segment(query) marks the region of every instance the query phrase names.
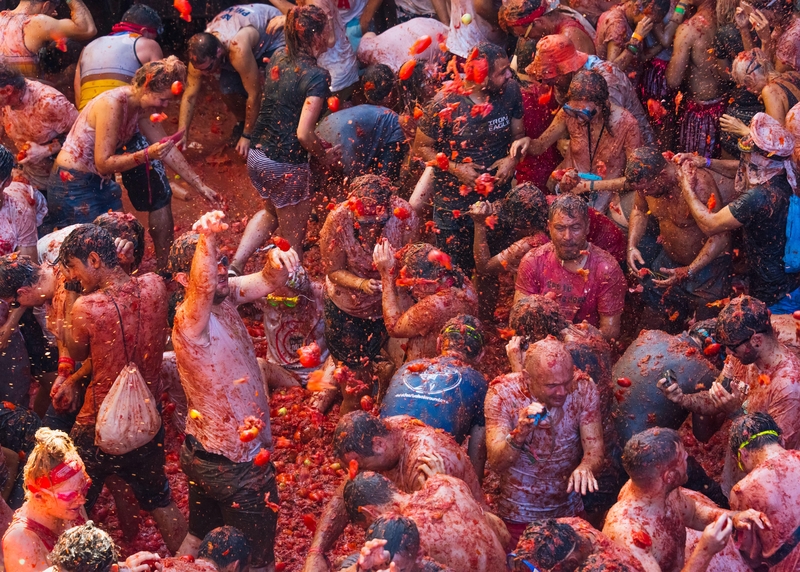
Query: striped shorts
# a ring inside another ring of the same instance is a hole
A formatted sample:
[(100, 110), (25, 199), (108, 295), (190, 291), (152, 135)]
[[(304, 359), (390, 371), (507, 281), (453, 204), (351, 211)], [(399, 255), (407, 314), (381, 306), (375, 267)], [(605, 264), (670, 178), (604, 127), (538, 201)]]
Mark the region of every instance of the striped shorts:
[(276, 209), (294, 205), (311, 198), (310, 168), (308, 163), (299, 164), (281, 163), (274, 161), (267, 157), (261, 149), (251, 148), (248, 154), (247, 163), (249, 176), (254, 187), (263, 199), (270, 201)]

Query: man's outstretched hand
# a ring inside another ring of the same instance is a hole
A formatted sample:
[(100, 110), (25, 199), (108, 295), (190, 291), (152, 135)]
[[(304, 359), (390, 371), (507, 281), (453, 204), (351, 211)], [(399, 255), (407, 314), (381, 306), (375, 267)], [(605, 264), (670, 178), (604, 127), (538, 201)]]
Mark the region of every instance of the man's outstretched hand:
[(215, 211), (211, 211), (201, 216), (194, 224), (192, 228), (193, 231), (209, 236), (216, 234), (228, 229), (228, 224), (223, 221), (225, 214), (221, 211), (217, 210)]

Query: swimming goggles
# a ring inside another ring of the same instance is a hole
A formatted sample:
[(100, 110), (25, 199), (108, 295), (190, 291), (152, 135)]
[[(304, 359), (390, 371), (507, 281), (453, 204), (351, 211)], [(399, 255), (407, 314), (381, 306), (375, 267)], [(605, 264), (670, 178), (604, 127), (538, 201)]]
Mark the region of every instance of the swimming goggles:
[(598, 109), (591, 109), (585, 108), (581, 109), (572, 107), (567, 104), (563, 104), (562, 108), (567, 115), (575, 119), (589, 121), (591, 121), (597, 113)]

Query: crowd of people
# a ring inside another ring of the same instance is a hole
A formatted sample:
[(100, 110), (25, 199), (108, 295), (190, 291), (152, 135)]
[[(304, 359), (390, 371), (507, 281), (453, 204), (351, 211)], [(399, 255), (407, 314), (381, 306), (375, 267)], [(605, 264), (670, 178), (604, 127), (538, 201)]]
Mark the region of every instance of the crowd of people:
[[(390, 572), (800, 571), (800, 371), (800, 5), (786, 0), (272, 0), (243, 5), (221, 0), (4, 0), (0, 6), (0, 326), (0, 564), (10, 572), (281, 571), (274, 547), (282, 532), (279, 507), (289, 501), (273, 457), (270, 392), (299, 390), (318, 430), (326, 416), (336, 427), (323, 437), (342, 480), (313, 523), (314, 535), (297, 571)], [(215, 132), (232, 182), (245, 181), (253, 188), (245, 220), (233, 220), (228, 189), (207, 182), (186, 151), (209, 155), (196, 140), (209, 105), (234, 117), (232, 133)], [(88, 519), (104, 488), (113, 500), (122, 534), (135, 537), (144, 510), (161, 533), (165, 553), (137, 552), (123, 559), (109, 533)], [(172, 202), (178, 178), (195, 190), (204, 212), (178, 237)], [(178, 503), (166, 475), (167, 424), (178, 437), (180, 469), (188, 483), (188, 499)], [(365, 529), (365, 541), (342, 560), (330, 553), (349, 525)], [(245, 319), (261, 321), (265, 350), (257, 349)], [(702, 456), (696, 442), (718, 444), (718, 455)]]

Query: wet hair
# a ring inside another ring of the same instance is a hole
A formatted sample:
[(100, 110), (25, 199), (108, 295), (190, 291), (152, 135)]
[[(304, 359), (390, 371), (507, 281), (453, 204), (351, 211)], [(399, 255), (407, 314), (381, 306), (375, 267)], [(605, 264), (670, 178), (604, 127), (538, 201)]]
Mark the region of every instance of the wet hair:
[(368, 67), (365, 72), (363, 77), (364, 87), (364, 93), (368, 103), (375, 104), (382, 102), (392, 91), (395, 87), (396, 77), (394, 73), (390, 67), (384, 64), (373, 64)]
[(438, 260), (431, 260), (429, 256), (432, 251), (439, 250), (429, 243), (412, 243), (403, 247), (396, 255), (399, 261), (401, 276), (409, 278), (419, 278), (428, 280), (447, 281), (453, 287), (459, 288), (463, 287), (465, 277), (460, 269), (454, 265), (450, 271)]
[[(757, 450), (762, 448), (769, 444), (776, 443), (780, 443), (780, 436), (782, 432), (780, 428), (771, 415), (765, 412), (755, 412), (739, 417), (734, 420), (730, 430), (729, 444), (734, 457), (746, 442), (748, 444), (743, 447), (748, 450)], [(766, 431), (775, 431), (777, 435), (770, 434), (752, 438), (752, 436)]]
[(303, 55), (310, 56), (310, 50), (315, 39), (322, 34), (328, 25), (328, 18), (322, 9), (316, 6), (292, 7), (286, 15), (285, 34), (286, 48), (289, 59), (294, 60)]
[(487, 76), (493, 72), (496, 62), (501, 59), (509, 57), (504, 49), (492, 43), (485, 41), (481, 41), (471, 51), (464, 66), (465, 78), (470, 81), (474, 80), (474, 73), (478, 67), (483, 65), (482, 62), (486, 61), (486, 66)]
[(557, 213), (561, 213), (571, 218), (578, 218), (588, 222), (589, 218), (589, 212), (587, 203), (580, 197), (571, 193), (558, 195), (555, 200), (550, 204), (548, 216), (548, 220), (552, 221), (554, 217)]
[(134, 269), (138, 268), (143, 258), (145, 247), (145, 231), (143, 226), (132, 214), (113, 211), (98, 216), (92, 223), (108, 231), (112, 237), (125, 239), (133, 243), (134, 249)]
[(514, 330), (516, 335), (525, 338), (530, 343), (534, 343), (543, 339), (550, 335), (559, 338), (563, 337), (561, 333), (564, 328), (568, 327), (569, 323), (564, 317), (557, 302), (542, 295), (530, 295), (521, 298), (512, 306), (509, 317), (509, 327)]
[(211, 530), (203, 539), (200, 545), (197, 557), (215, 562), (219, 571), (230, 565), (238, 563), (238, 569), (243, 570), (247, 567), (251, 552), (246, 536), (237, 528), (230, 526), (222, 526)]
[(28, 286), (32, 286), (38, 281), (40, 274), (40, 267), (34, 263), (30, 257), (13, 253), (0, 258), (0, 298), (15, 298), (19, 289)]
[(731, 76), (737, 84), (743, 85), (746, 77), (754, 74), (758, 71), (768, 79), (771, 72), (775, 71), (770, 57), (760, 48), (754, 48), (740, 52), (731, 63)]
[(515, 550), (517, 557), (526, 560), (538, 568), (548, 570), (554, 567), (568, 557), (579, 544), (579, 536), (570, 525), (553, 519), (532, 521), (526, 528), (521, 537)]
[[(511, 27), (508, 22), (515, 22), (528, 17), (541, 8), (542, 0), (519, 0), (511, 2), (504, 2), (498, 12), (498, 21), (501, 28), (507, 33), (511, 33)], [(523, 66), (518, 69), (524, 69)]]
[(366, 540), (382, 539), (387, 541), (383, 548), (390, 553), (392, 560), (398, 553), (408, 555), (413, 558), (418, 555), (420, 547), (420, 538), (418, 529), (414, 521), (407, 517), (396, 515), (388, 515), (377, 518), (370, 526), (367, 531)]
[(105, 531), (96, 527), (91, 520), (84, 524), (68, 529), (60, 535), (48, 559), (53, 566), (57, 566), (60, 571), (69, 572), (108, 572), (118, 560), (119, 556), (115, 545), (111, 537)]
[[(23, 472), (24, 484), (34, 483), (37, 479), (48, 476), (51, 470), (63, 462), (76, 460), (83, 464), (77, 451), (71, 439), (65, 432), (44, 427), (40, 427), (35, 434), (35, 444), (27, 459)], [(27, 486), (25, 486), (25, 492), (26, 498), (31, 494)]]
[(478, 318), (464, 314), (460, 314), (446, 322), (440, 333), (442, 341), (442, 349), (458, 350), (463, 352), (468, 358), (473, 359), (480, 355), (485, 343), (482, 325)]
[(163, 24), (160, 16), (153, 8), (145, 4), (133, 4), (123, 15), (121, 21), (147, 27), (157, 31), (162, 30)]
[(92, 252), (96, 252), (104, 265), (109, 268), (116, 268), (119, 264), (114, 239), (108, 231), (94, 224), (84, 224), (73, 230), (63, 241), (59, 253), (59, 260), (65, 264), (72, 258), (76, 258), (85, 264)]
[(366, 174), (353, 179), (350, 183), (348, 196), (361, 199), (368, 199), (379, 205), (388, 208), (391, 202), (391, 198), (395, 190), (390, 179), (382, 175)]
[(763, 302), (750, 296), (741, 296), (732, 300), (725, 306), (717, 317), (716, 336), (717, 342), (727, 346), (734, 347), (743, 343), (758, 333), (765, 334), (771, 337), (775, 335), (770, 319), (770, 311)]
[(363, 522), (364, 518), (360, 509), (365, 506), (373, 505), (378, 506), (383, 505), (391, 501), (393, 496), (398, 490), (389, 479), (382, 475), (371, 471), (359, 472), (354, 479), (347, 481), (344, 487), (343, 496), (346, 511), (351, 521), (356, 522)]
[(649, 182), (654, 180), (663, 172), (667, 165), (667, 161), (659, 150), (653, 147), (645, 147), (635, 149), (627, 161), (625, 169), (625, 176), (627, 184), (637, 184), (641, 182)]
[(608, 85), (604, 77), (595, 71), (587, 70), (582, 70), (575, 73), (570, 84), (567, 96), (567, 101), (577, 100), (592, 102), (596, 104), (604, 119), (605, 125), (605, 129), (611, 137), (613, 135), (610, 120), (610, 105)]
[(369, 457), (374, 456), (373, 441), (374, 437), (385, 437), (390, 433), (382, 420), (364, 411), (355, 411), (342, 416), (335, 429), (332, 441), (332, 446), (334, 454), (341, 459), (348, 453), (355, 453), (360, 456)]
[(527, 228), (544, 231), (547, 226), (548, 203), (545, 195), (533, 182), (524, 182), (510, 190), (501, 203), (501, 213), (499, 217), (515, 228)]
[(12, 86), (16, 90), (24, 89), (25, 84), (25, 78), (17, 69), (4, 65), (0, 65), (0, 87)]
[(210, 60), (216, 60), (220, 51), (224, 52), (224, 47), (216, 36), (207, 32), (202, 32), (194, 35), (190, 38), (187, 44), (187, 56), (190, 62), (201, 65)]
[(146, 89), (152, 93), (158, 93), (170, 90), (173, 83), (177, 81), (185, 82), (187, 73), (185, 64), (174, 56), (170, 56), (164, 59), (153, 61), (146, 63), (136, 72), (131, 82), (134, 87)]
[(629, 566), (620, 562), (616, 561), (611, 562), (601, 554), (592, 554), (581, 564), (576, 568), (574, 572), (635, 572)]
[(4, 146), (0, 144), (0, 181), (4, 181), (10, 177), (15, 164), (15, 156)]
[(199, 238), (199, 233), (190, 231), (183, 234), (174, 241), (170, 249), (168, 260), (168, 270), (174, 275), (181, 272), (189, 273)]
[(679, 434), (675, 430), (664, 428), (652, 428), (636, 434), (629, 439), (624, 448), (622, 458), (623, 467), (634, 483), (640, 484), (659, 475), (661, 469), (675, 460), (678, 454), (678, 447), (682, 444)]
[(536, 49), (536, 42), (526, 38), (518, 38), (515, 53), (517, 60), (517, 67), (518, 73), (524, 73), (528, 66), (532, 64), (535, 57)]
[[(662, 19), (667, 13), (670, 7), (670, 0), (637, 0), (635, 3), (638, 13), (643, 13), (648, 12), (648, 7), (652, 16), (656, 21)], [(661, 17), (653, 17), (657, 15)]]

